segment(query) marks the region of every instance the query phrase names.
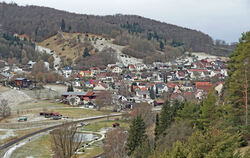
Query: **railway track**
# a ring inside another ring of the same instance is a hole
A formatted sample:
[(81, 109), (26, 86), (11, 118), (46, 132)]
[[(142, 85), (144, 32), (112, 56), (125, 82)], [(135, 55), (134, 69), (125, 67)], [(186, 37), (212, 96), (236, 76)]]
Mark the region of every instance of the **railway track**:
[[(60, 124), (58, 125), (57, 125), (45, 128), (40, 130), (26, 135), (16, 139), (12, 141), (7, 143), (0, 146), (0, 152), (12, 146), (13, 145), (18, 143), (28, 138), (41, 133), (46, 132), (51, 130), (62, 126), (64, 124)], [(105, 115), (100, 116), (92, 117), (87, 118), (75, 121), (69, 122), (69, 124), (81, 123), (82, 122), (95, 120), (104, 118), (109, 117), (121, 116), (122, 115), (120, 112), (119, 114)]]

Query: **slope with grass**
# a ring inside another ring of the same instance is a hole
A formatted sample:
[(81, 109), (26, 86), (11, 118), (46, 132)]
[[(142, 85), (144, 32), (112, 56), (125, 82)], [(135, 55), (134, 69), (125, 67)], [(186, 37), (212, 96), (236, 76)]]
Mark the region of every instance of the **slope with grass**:
[(94, 54), (99, 54), (109, 48), (113, 50), (116, 55), (116, 60), (122, 63), (127, 66), (129, 64), (143, 63), (142, 62), (142, 61), (143, 60), (132, 57), (133, 56), (123, 54), (122, 50), (123, 50), (125, 46), (121, 46), (113, 43), (114, 39), (110, 38), (106, 38), (103, 36), (87, 33), (89, 34), (83, 33), (74, 33), (58, 32), (57, 34), (43, 41), (38, 43), (37, 45), (51, 50), (51, 53), (55, 53), (56, 55), (60, 57), (62, 62), (66, 62), (69, 66), (70, 64), (75, 62), (75, 60), (83, 58), (84, 50), (87, 48), (90, 56)]

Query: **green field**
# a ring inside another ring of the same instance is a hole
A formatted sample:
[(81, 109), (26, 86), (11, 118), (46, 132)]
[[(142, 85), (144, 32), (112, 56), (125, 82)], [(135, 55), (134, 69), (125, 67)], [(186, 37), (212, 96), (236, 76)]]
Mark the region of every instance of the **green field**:
[[(11, 156), (11, 158), (25, 158), (31, 156), (29, 157), (40, 158), (51, 158), (53, 153), (52, 152), (51, 147), (50, 136), (48, 135), (43, 135), (35, 140), (15, 150)], [(91, 158), (100, 154), (104, 151), (103, 150), (101, 147), (99, 147), (96, 143), (89, 147), (90, 148), (85, 149), (85, 153), (77, 156), (79, 158)]]
[(103, 120), (103, 121), (91, 123), (88, 125), (82, 128), (81, 130), (90, 131), (97, 132), (101, 130), (103, 128), (112, 127), (112, 124), (115, 123), (119, 123), (121, 128), (126, 129), (130, 128), (129, 127), (129, 123), (128, 121), (118, 120), (120, 121), (112, 120)]
[(94, 147), (90, 149), (86, 149), (84, 154), (78, 155), (78, 158), (92, 158), (101, 154), (102, 152), (103, 154), (103, 149), (101, 147), (95, 146)]
[(25, 158), (31, 156), (35, 158), (51, 158), (52, 153), (50, 148), (51, 148), (50, 142), (50, 138), (49, 135), (43, 135), (35, 140), (21, 147), (14, 151), (12, 155), (11, 154), (11, 158)]
[(104, 115), (109, 114), (108, 112), (100, 111), (89, 109), (87, 109), (70, 107), (68, 108), (59, 108), (53, 111), (58, 112), (64, 116), (66, 116), (76, 118), (81, 118), (95, 116), (100, 115)]

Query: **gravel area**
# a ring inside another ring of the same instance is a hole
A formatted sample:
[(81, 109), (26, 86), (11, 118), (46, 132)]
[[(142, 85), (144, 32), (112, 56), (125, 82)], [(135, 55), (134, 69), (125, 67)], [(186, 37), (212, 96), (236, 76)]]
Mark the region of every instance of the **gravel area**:
[(30, 96), (23, 92), (18, 90), (11, 89), (11, 90), (3, 92), (4, 93), (0, 94), (0, 100), (5, 99), (7, 100), (11, 108), (14, 109), (15, 107), (16, 106), (22, 102), (32, 100), (32, 98)]

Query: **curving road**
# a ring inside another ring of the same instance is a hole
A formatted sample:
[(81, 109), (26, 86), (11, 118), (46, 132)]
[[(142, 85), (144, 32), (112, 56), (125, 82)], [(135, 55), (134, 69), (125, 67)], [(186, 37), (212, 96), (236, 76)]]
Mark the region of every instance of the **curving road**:
[[(22, 141), (26, 139), (41, 133), (46, 132), (59, 127), (63, 125), (64, 124), (60, 124), (58, 125), (57, 125), (45, 128), (40, 130), (26, 135), (16, 139), (12, 141), (7, 143), (0, 146), (0, 153), (3, 152), (4, 152), (4, 150), (10, 147), (15, 144), (19, 144)], [(79, 123), (81, 122), (95, 120), (104, 118), (109, 117), (121, 116), (123, 114), (119, 113), (117, 114), (105, 115), (90, 117), (82, 119), (76, 120), (78, 121), (69, 122), (69, 124), (75, 123)]]

